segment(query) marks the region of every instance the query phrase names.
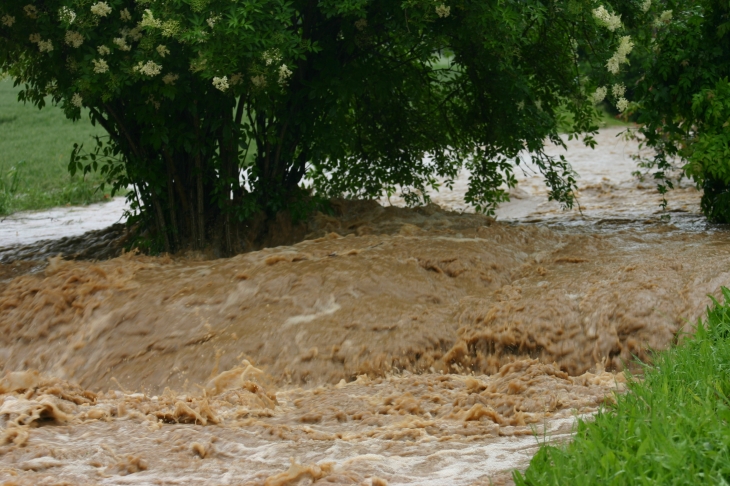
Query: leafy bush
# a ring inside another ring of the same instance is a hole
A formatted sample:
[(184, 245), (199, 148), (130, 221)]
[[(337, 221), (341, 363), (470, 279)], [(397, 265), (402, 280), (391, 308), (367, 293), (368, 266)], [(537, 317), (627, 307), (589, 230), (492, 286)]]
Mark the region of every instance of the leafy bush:
[(644, 163), (659, 181), (662, 193), (673, 186), (673, 169), (682, 169), (682, 174), (691, 177), (703, 191), (702, 210), (711, 221), (730, 223), (730, 92), (728, 81), (730, 74), (730, 8), (726, 2), (714, 0), (680, 0), (661, 2), (657, 8), (664, 10), (655, 23), (642, 26), (642, 36), (652, 48), (644, 57), (644, 73), (635, 90), (637, 120), (642, 126), (640, 131), (646, 138), (646, 144), (657, 151), (656, 157)]
[(228, 252), (239, 250), (237, 234), (258, 218), (271, 218), (284, 210), (301, 214), (319, 199), (332, 196), (375, 197), (399, 190), (411, 205), (427, 200), (426, 190), (438, 187), (441, 178), (448, 187), (462, 167), (471, 172), (467, 201), (486, 213), (507, 198), (519, 152), (526, 150), (546, 177), (551, 197), (570, 207), (573, 201), (574, 175), (565, 159), (547, 157), (542, 148), (546, 137), (559, 144), (558, 127), (566, 111), (573, 118), (572, 131), (591, 134), (594, 129), (594, 84), (579, 74), (577, 55), (611, 66), (612, 75), (626, 62), (633, 45), (621, 29), (641, 5), (621, 0), (615, 5), (570, 0), (442, 1), (424, 0), (293, 0), (7, 0), (0, 7), (0, 67), (25, 86), (19, 97), (43, 107), (46, 93), (74, 119), (83, 105), (109, 135), (92, 148), (76, 147), (69, 166), (72, 171), (100, 171), (114, 188), (135, 187), (129, 195), (142, 223), (156, 230), (162, 248), (202, 247), (214, 239)]
[(704, 323), (699, 321), (694, 335), (686, 337), (680, 346), (656, 354), (653, 365), (645, 367), (643, 380), (630, 380), (628, 393), (616, 396), (616, 402), (600, 411), (592, 421), (580, 421), (574, 441), (566, 446), (543, 446), (532, 460), (525, 474), (514, 473), (517, 485), (635, 485), (658, 484), (666, 485), (727, 484), (730, 480), (730, 348), (730, 290), (723, 288), (724, 304), (715, 302)]

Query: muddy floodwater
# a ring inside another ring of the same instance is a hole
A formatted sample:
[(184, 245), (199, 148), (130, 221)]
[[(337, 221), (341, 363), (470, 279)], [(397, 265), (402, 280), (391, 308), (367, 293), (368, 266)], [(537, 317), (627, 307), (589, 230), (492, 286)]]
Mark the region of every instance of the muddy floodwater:
[[(654, 186), (631, 175), (636, 144), (618, 140), (615, 128), (602, 131), (595, 152), (572, 143), (566, 156), (579, 174), (580, 211), (564, 212), (547, 198), (539, 177), (527, 171), (496, 219), (474, 214), (462, 201), (468, 174), (457, 181), (453, 191), (433, 195), (434, 204), (416, 209), (399, 208), (400, 201), (334, 201), (334, 214), (313, 216), (305, 241), (212, 261), (191, 256), (153, 257), (130, 254), (98, 261), (45, 258), (56, 243), (43, 242), (0, 248), (7, 262), (0, 267), (0, 363), (5, 374), (0, 383), (0, 478), (8, 484), (84, 484), (377, 485), (510, 484), (512, 469), (524, 469), (541, 440), (568, 440), (576, 417), (589, 415), (623, 389), (634, 358), (649, 359), (648, 349), (662, 349), (682, 338), (722, 285), (730, 285), (730, 235), (724, 227), (709, 225), (698, 215), (700, 194), (688, 182), (669, 195), (668, 211), (662, 213)], [(89, 240), (104, 241), (108, 233), (93, 233)]]

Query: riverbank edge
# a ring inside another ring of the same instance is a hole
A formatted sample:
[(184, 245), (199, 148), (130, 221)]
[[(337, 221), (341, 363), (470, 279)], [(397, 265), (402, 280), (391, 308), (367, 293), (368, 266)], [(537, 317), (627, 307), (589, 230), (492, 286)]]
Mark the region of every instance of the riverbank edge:
[(517, 486), (578, 484), (582, 485), (687, 484), (727, 484), (730, 479), (730, 291), (723, 286), (724, 305), (712, 298), (713, 306), (708, 308), (706, 318), (698, 320), (693, 333), (680, 335), (679, 344), (654, 355), (653, 364), (644, 366), (644, 379), (629, 378), (628, 393), (615, 395), (614, 400), (598, 412), (594, 419), (578, 420), (574, 438), (570, 443), (554, 446), (543, 444), (524, 473), (514, 471), (513, 478)]

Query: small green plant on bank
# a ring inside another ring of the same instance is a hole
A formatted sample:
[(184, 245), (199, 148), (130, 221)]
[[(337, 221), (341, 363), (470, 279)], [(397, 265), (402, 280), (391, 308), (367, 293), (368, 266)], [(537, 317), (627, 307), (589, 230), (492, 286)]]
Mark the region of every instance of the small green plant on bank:
[(564, 446), (543, 446), (532, 460), (524, 475), (515, 471), (514, 478), (517, 485), (717, 485), (730, 483), (730, 290), (723, 288), (724, 304), (715, 301), (704, 322), (699, 320), (694, 335), (686, 336), (680, 345), (656, 354), (652, 365), (645, 365), (643, 381), (630, 380), (628, 393), (616, 396), (615, 402), (599, 412), (593, 421), (579, 421), (574, 441)]
[(68, 120), (60, 110), (39, 110), (30, 103), (18, 103), (19, 88), (14, 88), (11, 79), (0, 80), (0, 216), (18, 211), (42, 209), (57, 206), (87, 204), (105, 199), (105, 192), (95, 190), (102, 179), (94, 174), (70, 176), (67, 169), (74, 142), (93, 142), (90, 136), (104, 133), (97, 127), (93, 127), (86, 119), (75, 122)]
[(0, 173), (0, 214), (6, 214), (13, 197), (17, 193), (20, 169), (24, 162), (20, 162), (17, 167), (15, 166), (11, 167), (7, 172), (7, 174)]

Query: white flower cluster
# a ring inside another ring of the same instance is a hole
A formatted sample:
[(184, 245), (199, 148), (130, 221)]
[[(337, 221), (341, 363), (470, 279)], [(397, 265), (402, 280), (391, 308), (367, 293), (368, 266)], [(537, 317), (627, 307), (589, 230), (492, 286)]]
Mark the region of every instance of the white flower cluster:
[(361, 18), (355, 22), (354, 21), (354, 26), (358, 29), (356, 30), (363, 31), (367, 26), (367, 19), (363, 18)]
[(229, 78), (229, 83), (232, 87), (233, 86), (237, 85), (243, 82), (243, 75), (239, 73), (232, 75), (230, 79)]
[(54, 50), (51, 40), (48, 40), (44, 41), (42, 40), (38, 42), (38, 47), (40, 52), (50, 52)]
[(594, 93), (593, 92), (592, 99), (593, 103), (597, 105), (598, 104), (602, 102), (605, 98), (607, 94), (607, 88), (604, 86), (600, 87), (598, 87)]
[(132, 17), (129, 11), (126, 8), (120, 11), (120, 17), (122, 21), (126, 22), (131, 20), (133, 18)]
[(651, 0), (645, 0), (642, 4), (641, 8), (644, 13), (646, 13), (651, 7)]
[(29, 41), (32, 43), (36, 44), (41, 41), (41, 35), (38, 33), (34, 33), (29, 36)]
[(220, 16), (215, 16), (208, 18), (206, 21), (210, 28), (213, 29), (215, 25), (221, 18)]
[(279, 75), (278, 82), (280, 86), (285, 86), (288, 82), (289, 77), (292, 75), (292, 71), (288, 68), (286, 64), (283, 64), (279, 67), (278, 72)]
[(77, 93), (72, 96), (71, 103), (74, 107), (80, 108), (82, 107), (83, 99), (81, 95)]
[(113, 42), (120, 50), (125, 51), (130, 51), (131, 47), (126, 43), (126, 41), (125, 37), (118, 37), (120, 38), (115, 38), (114, 37)]
[(162, 79), (163, 82), (168, 85), (174, 85), (177, 80), (179, 77), (179, 75), (171, 73), (167, 73)]
[(32, 19), (36, 19), (38, 15), (38, 12), (36, 7), (32, 5), (28, 4), (23, 9), (27, 16)]
[(112, 12), (112, 8), (105, 2), (98, 2), (92, 5), (90, 9), (93, 14), (99, 17), (106, 17)]
[(617, 110), (622, 113), (627, 109), (628, 105), (629, 104), (627, 99), (623, 97), (622, 97), (617, 101), (616, 106)]
[(616, 75), (620, 70), (620, 65), (628, 62), (627, 56), (632, 50), (634, 46), (630, 36), (622, 36), (619, 42), (618, 50), (614, 54), (608, 61), (606, 65), (609, 72)]
[(618, 29), (622, 26), (621, 20), (621, 16), (612, 14), (606, 10), (604, 6), (599, 6), (598, 8), (593, 10), (593, 15), (596, 20), (602, 25), (612, 32)]
[(137, 27), (134, 28), (130, 30), (129, 30), (125, 28), (120, 30), (120, 32), (124, 37), (128, 36), (134, 41), (139, 41), (143, 36), (141, 28)]
[(169, 20), (161, 24), (162, 34), (165, 37), (172, 37), (176, 35), (181, 29), (179, 21), (173, 20)]
[(94, 65), (94, 73), (101, 74), (106, 73), (109, 69), (108, 65), (106, 61), (102, 59), (98, 60), (95, 59), (91, 61)]
[(74, 48), (78, 48), (83, 44), (84, 40), (83, 36), (79, 32), (73, 31), (67, 31), (65, 35), (65, 40), (66, 44)]
[(269, 49), (262, 54), (262, 58), (263, 58), (267, 66), (277, 63), (281, 61), (282, 57), (278, 49)]
[(76, 17), (76, 13), (68, 7), (64, 6), (59, 11), (59, 19), (64, 22), (70, 25), (75, 21)]
[(267, 82), (266, 77), (262, 74), (258, 74), (260, 75), (253, 76), (251, 77), (251, 81), (254, 86), (258, 88), (261, 88), (266, 86)]
[(214, 77), (212, 81), (213, 86), (219, 90), (223, 92), (225, 92), (229, 87), (228, 79), (226, 75), (222, 77)]
[(153, 77), (161, 73), (162, 69), (162, 66), (152, 61), (148, 61), (144, 64), (141, 60), (132, 70), (151, 77)]
[(160, 56), (164, 58), (166, 55), (170, 54), (170, 52), (168, 48), (164, 45), (158, 45), (156, 49), (156, 50)]
[(450, 7), (443, 4), (440, 5), (435, 8), (436, 13), (439, 17), (444, 18), (448, 17), (450, 14)]
[(617, 83), (612, 86), (612, 93), (615, 98), (620, 98), (624, 96), (626, 89), (624, 84), (622, 83)]
[(142, 22), (141, 20), (138, 25), (141, 28), (145, 27), (156, 28), (162, 28), (162, 23), (159, 19), (155, 19), (153, 14), (151, 10), (146, 9), (143, 14)]
[(523, 101), (521, 101), (517, 103), (517, 107), (518, 111), (522, 111), (523, 110), (525, 106), (525, 102)]
[(110, 54), (111, 50), (106, 46), (103, 45), (99, 46), (98, 46), (97, 50), (100, 55), (103, 56)]
[(12, 27), (12, 26), (15, 22), (15, 17), (9, 15), (5, 15), (0, 18), (0, 22), (4, 25), (8, 27)]
[(667, 10), (663, 12), (655, 22), (654, 23), (655, 28), (659, 28), (665, 25), (670, 23), (670, 22), (673, 17), (673, 11), (671, 10)]

